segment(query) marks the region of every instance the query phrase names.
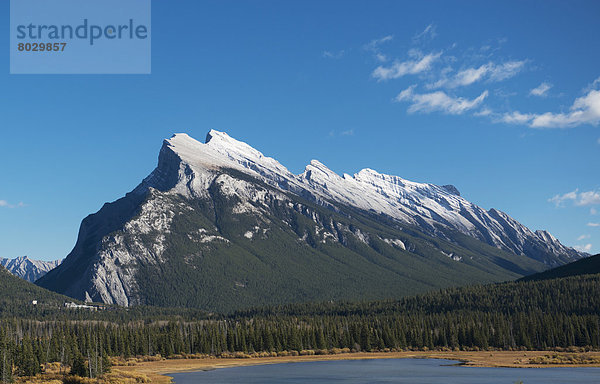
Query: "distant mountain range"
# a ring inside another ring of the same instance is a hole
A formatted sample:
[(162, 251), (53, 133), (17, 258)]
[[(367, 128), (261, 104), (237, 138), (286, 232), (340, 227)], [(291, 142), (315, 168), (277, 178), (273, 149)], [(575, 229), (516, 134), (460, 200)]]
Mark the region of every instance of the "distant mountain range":
[(532, 231), (501, 211), (494, 209), (488, 211), (462, 198), (457, 188), (415, 182), (365, 169), (354, 175), (338, 175), (316, 160), (311, 161), (303, 173), (296, 176), (275, 160), (222, 132), (210, 131), (204, 144), (179, 133), (163, 143), (157, 168), (133, 191), (83, 220), (76, 245), (64, 262), (37, 282), (40, 286), (80, 299), (127, 305), (181, 306), (223, 311), (266, 304), (327, 300), (370, 300), (402, 296), (448, 286), (513, 279), (579, 259), (585, 255), (562, 244), (546, 231)]
[(50, 261), (43, 261), (30, 259), (26, 256), (23, 256), (12, 259), (0, 258), (0, 265), (4, 266), (11, 273), (16, 276), (31, 282), (34, 282), (45, 274), (59, 265), (62, 260)]

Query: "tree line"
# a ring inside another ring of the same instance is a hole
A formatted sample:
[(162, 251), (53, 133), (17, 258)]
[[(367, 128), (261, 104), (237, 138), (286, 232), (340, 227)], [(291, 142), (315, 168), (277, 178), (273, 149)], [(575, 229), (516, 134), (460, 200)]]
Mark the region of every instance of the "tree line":
[(211, 315), (175, 309), (154, 311), (150, 308), (93, 312), (85, 311), (45, 311), (41, 318), (37, 318), (34, 310), (29, 316), (9, 317), (7, 313), (0, 321), (0, 375), (3, 382), (9, 382), (14, 375), (30, 376), (39, 372), (41, 364), (60, 361), (80, 376), (97, 377), (110, 368), (110, 357), (120, 356), (125, 358), (142, 355), (170, 357), (178, 355), (225, 355), (233, 353), (274, 352), (297, 352), (329, 353), (333, 350), (362, 351), (379, 351), (413, 349), (545, 349), (576, 347), (600, 349), (600, 274), (577, 277), (531, 282), (516, 282), (448, 289), (399, 300), (362, 303), (330, 303), (297, 304), (251, 309), (224, 315)]

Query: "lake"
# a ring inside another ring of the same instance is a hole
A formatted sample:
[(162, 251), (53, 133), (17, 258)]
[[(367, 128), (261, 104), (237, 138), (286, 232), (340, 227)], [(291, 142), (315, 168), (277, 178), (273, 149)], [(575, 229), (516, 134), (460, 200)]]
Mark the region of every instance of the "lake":
[(524, 384), (566, 384), (570, 383), (585, 384), (600, 384), (600, 368), (544, 368), (536, 369), (463, 367), (454, 365), (456, 361), (432, 359), (372, 359), (370, 360), (350, 360), (292, 363), (226, 368), (209, 371), (168, 374), (173, 377), (176, 384), (193, 384), (200, 383), (223, 384), (267, 384), (274, 383), (283, 384), (358, 383), (367, 383), (456, 384), (512, 384), (521, 380)]

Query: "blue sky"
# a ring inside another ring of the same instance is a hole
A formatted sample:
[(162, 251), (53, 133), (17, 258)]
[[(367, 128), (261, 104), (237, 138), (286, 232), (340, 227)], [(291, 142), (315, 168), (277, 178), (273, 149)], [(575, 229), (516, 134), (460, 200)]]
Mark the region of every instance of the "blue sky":
[[(152, 75), (9, 75), (8, 36), (0, 41), (4, 69), (0, 72), (2, 149), (0, 155), (0, 257), (29, 256), (40, 259), (64, 258), (75, 244), (80, 221), (87, 215), (130, 191), (155, 167), (162, 140), (182, 131), (202, 140), (209, 129), (223, 130), (277, 159), (298, 174), (311, 159), (320, 160), (338, 173), (353, 173), (367, 167), (416, 181), (456, 185), (466, 198), (484, 207), (501, 209), (533, 229), (547, 229), (565, 244), (600, 253), (600, 22), (600, 2), (594, 1), (403, 2), (399, 1), (152, 1)], [(8, 25), (8, 1), (0, 4), (3, 22)]]

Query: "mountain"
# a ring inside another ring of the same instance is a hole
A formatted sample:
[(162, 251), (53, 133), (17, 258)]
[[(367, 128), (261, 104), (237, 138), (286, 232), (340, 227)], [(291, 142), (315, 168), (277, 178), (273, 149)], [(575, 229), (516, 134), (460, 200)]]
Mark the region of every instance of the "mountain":
[(30, 282), (34, 282), (45, 274), (59, 265), (62, 260), (50, 261), (45, 261), (33, 260), (25, 256), (24, 256), (13, 259), (0, 258), (0, 265), (4, 266), (6, 269), (14, 275)]
[(598, 255), (587, 257), (562, 266), (558, 267), (539, 273), (527, 276), (519, 280), (526, 281), (545, 280), (550, 279), (574, 276), (592, 274), (600, 274), (600, 253)]
[(366, 168), (353, 176), (336, 174), (314, 159), (300, 176), (293, 174), (277, 161), (224, 133), (212, 130), (203, 144), (184, 134), (177, 134), (163, 143), (157, 168), (131, 192), (83, 220), (75, 247), (62, 264), (36, 282), (41, 286), (76, 298), (128, 305), (186, 306), (220, 311), (267, 304), (323, 300), (369, 300), (401, 296), (454, 285), (513, 279), (578, 259), (584, 255), (565, 246), (545, 231), (533, 232), (504, 213), (494, 209), (487, 211), (461, 197), (456, 187), (417, 183)]

